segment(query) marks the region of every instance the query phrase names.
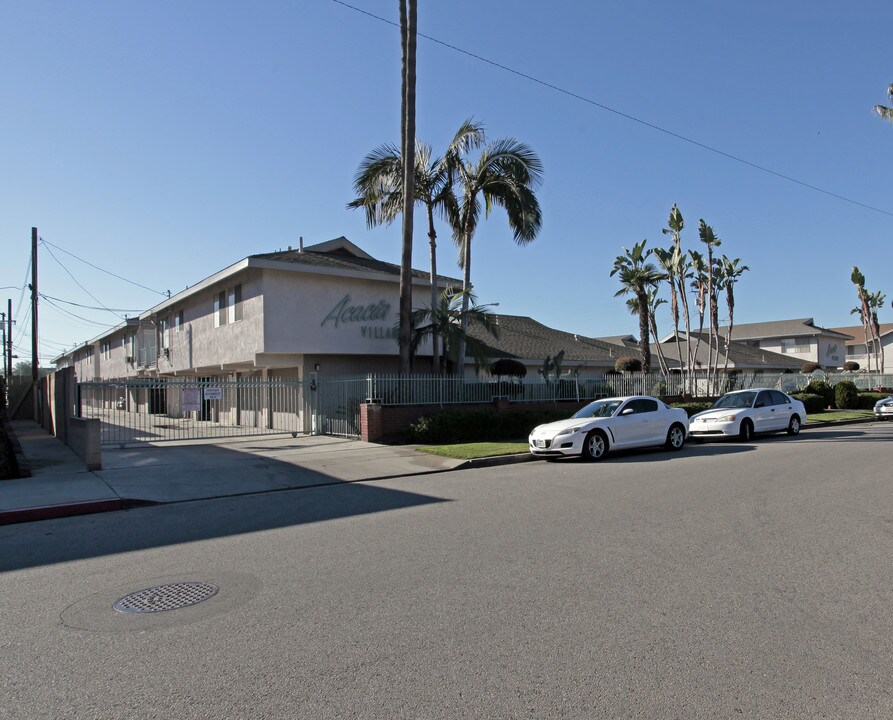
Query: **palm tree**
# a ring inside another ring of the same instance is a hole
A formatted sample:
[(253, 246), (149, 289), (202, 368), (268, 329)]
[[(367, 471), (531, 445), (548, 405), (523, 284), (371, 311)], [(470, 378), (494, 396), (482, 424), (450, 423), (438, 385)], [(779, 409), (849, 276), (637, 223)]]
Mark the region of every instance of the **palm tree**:
[(464, 333), (471, 288), (471, 243), (479, 221), (483, 204), (486, 218), (495, 204), (504, 208), (516, 243), (524, 246), (535, 239), (542, 225), (541, 208), (533, 190), (541, 183), (543, 169), (541, 161), (530, 147), (512, 138), (504, 138), (489, 144), (484, 148), (476, 162), (466, 159), (465, 154), (456, 154), (451, 162), (459, 188), (456, 206), (451, 214), (453, 237), (460, 249), (460, 263), (464, 271), (461, 321), (463, 325), (458, 350), (458, 373), (464, 373)]
[(654, 254), (669, 286), (671, 291), (670, 308), (674, 326), (674, 337), (680, 369), (684, 376), (687, 371), (686, 364), (683, 359), (681, 351), (681, 342), (679, 336), (679, 322), (680, 318), (679, 295), (677, 285), (677, 278), (681, 275), (685, 275), (686, 269), (683, 255), (678, 247), (674, 245), (669, 249), (655, 248)]
[[(456, 205), (451, 160), (459, 154), (483, 144), (484, 138), (482, 125), (469, 119), (462, 124), (442, 157), (432, 158), (431, 146), (417, 141), (415, 153), (415, 200), (426, 207), (430, 256), (431, 307), (436, 307), (439, 294), (437, 272), (435, 216), (448, 217), (450, 208)], [(391, 223), (403, 212), (402, 158), (397, 148), (389, 143), (372, 151), (362, 160), (354, 179), (354, 188), (358, 197), (346, 206), (351, 209), (364, 209), (368, 227)], [(439, 344), (436, 335), (432, 340), (432, 363), (434, 368), (439, 367)]]
[(862, 320), (865, 339), (868, 365), (868, 371), (871, 372), (871, 356), (872, 350), (869, 348), (874, 345), (874, 337), (871, 328), (871, 311), (868, 299), (868, 295), (865, 285), (865, 277), (856, 266), (853, 266), (851, 273), (851, 281), (856, 285), (859, 302), (858, 311)]
[[(421, 343), (430, 338), (441, 337), (444, 345), (444, 367), (436, 369), (444, 375), (447, 358), (457, 363), (459, 356), (454, 353), (460, 345), (464, 346), (481, 365), (487, 365), (489, 350), (487, 343), (468, 333), (469, 328), (479, 327), (492, 337), (498, 339), (499, 333), (497, 318), (491, 311), (493, 306), (488, 305), (478, 306), (474, 296), (456, 288), (448, 287), (441, 292), (436, 305), (424, 307), (414, 310), (412, 315), (413, 323), (412, 352), (416, 352)], [(464, 301), (468, 301), (468, 306), (463, 310)]]
[(667, 234), (672, 236), (679, 263), (677, 267), (676, 278), (682, 307), (686, 330), (687, 362), (689, 380), (690, 384), (694, 365), (694, 358), (691, 347), (690, 309), (687, 292), (686, 283), (690, 276), (686, 260), (681, 248), (681, 233), (684, 228), (684, 218), (675, 203), (670, 212), (667, 228), (662, 229), (663, 234)]
[[(874, 106), (874, 111), (882, 118), (893, 123), (893, 108), (887, 107), (879, 104)], [(890, 100), (893, 101), (893, 83), (887, 88), (887, 93)]]
[(699, 323), (696, 343), (693, 357), (696, 359), (698, 355), (700, 345), (702, 340), (704, 321), (707, 310), (707, 283), (706, 262), (703, 255), (694, 250), (689, 250), (690, 262), (690, 266), (692, 271), (691, 282), (691, 288), (696, 296), (696, 306), (698, 310), (698, 317)]
[[(658, 307), (668, 302), (658, 297), (657, 288), (655, 287), (647, 290), (648, 306), (648, 312), (649, 326), (651, 334), (655, 339), (655, 347), (657, 351), (659, 366), (662, 374), (665, 378), (669, 378), (669, 368), (659, 338), (656, 322), (656, 312)], [(632, 297), (626, 300), (627, 307), (632, 315), (639, 315), (639, 301), (637, 297)], [(679, 349), (677, 340), (677, 351)]]
[(401, 127), (401, 141), (403, 193), (403, 221), (401, 251), (399, 303), (399, 366), (401, 375), (408, 375), (411, 369), (412, 303), (412, 260), (414, 189), (414, 166), (416, 110), (415, 106), (417, 22), (417, 0), (399, 0), (402, 60)]
[(716, 235), (712, 227), (706, 224), (704, 220), (700, 218), (699, 225), (699, 238), (707, 247), (707, 297), (709, 302), (710, 322), (708, 341), (708, 386), (715, 386), (719, 350), (718, 329), (718, 292), (714, 285), (714, 268), (713, 249), (721, 244), (721, 240)]
[(745, 265), (739, 265), (741, 259), (737, 258), (730, 260), (727, 256), (723, 255), (720, 262), (721, 262), (722, 283), (725, 290), (727, 307), (729, 314), (729, 322), (727, 334), (725, 340), (725, 353), (724, 376), (728, 373), (729, 352), (734, 324), (734, 286), (745, 271), (749, 271), (749, 267)]
[(634, 245), (632, 250), (628, 250), (624, 247), (624, 254), (616, 257), (610, 276), (617, 274), (622, 288), (615, 293), (615, 297), (630, 294), (634, 296), (638, 304), (640, 347), (643, 360), (642, 369), (644, 373), (650, 372), (651, 358), (649, 336), (650, 329), (648, 291), (656, 286), (665, 277), (654, 264), (647, 261), (653, 250), (645, 250), (647, 239)]
[(879, 291), (868, 295), (867, 299), (871, 315), (870, 322), (876, 349), (876, 368), (879, 373), (885, 372), (885, 361), (883, 344), (880, 335), (880, 326), (878, 316), (878, 309), (884, 306), (886, 295)]

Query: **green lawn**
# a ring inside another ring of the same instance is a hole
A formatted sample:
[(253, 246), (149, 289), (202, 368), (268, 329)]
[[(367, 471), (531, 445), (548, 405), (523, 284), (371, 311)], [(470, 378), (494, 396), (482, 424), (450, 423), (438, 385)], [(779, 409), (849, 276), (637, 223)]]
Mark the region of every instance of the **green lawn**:
[(808, 415), (807, 420), (807, 425), (818, 422), (833, 422), (846, 420), (870, 418), (874, 416), (872, 410), (834, 410)]
[[(484, 442), (421, 446), (418, 451), (441, 456), (461, 460), (516, 454), (529, 452), (527, 442), (523, 441), (516, 442)], [(824, 412), (807, 416), (807, 425), (822, 422), (834, 422), (846, 420), (872, 418), (874, 413), (870, 410), (838, 410)]]
[(518, 442), (485, 442), (422, 446), (418, 448), (419, 451), (427, 453), (460, 460), (524, 453), (528, 452), (528, 442), (520, 441)]

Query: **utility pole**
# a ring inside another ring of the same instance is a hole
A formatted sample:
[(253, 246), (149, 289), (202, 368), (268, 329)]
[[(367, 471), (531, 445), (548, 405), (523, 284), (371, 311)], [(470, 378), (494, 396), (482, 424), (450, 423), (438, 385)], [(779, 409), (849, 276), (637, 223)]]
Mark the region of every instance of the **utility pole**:
[(8, 365), (7, 360), (6, 325), (6, 314), (0, 311), (0, 329), (2, 329), (2, 344), (3, 362), (2, 369), (4, 375), (7, 375), (7, 369)]
[(13, 365), (13, 340), (12, 327), (13, 323), (12, 316), (12, 301), (10, 297), (8, 300), (7, 325), (7, 333), (6, 338), (8, 345), (8, 351), (6, 356), (8, 361), (7, 372), (7, 376), (9, 379), (12, 375)]
[(38, 378), (38, 271), (37, 264), (38, 260), (37, 251), (37, 244), (38, 236), (36, 227), (32, 227), (31, 232), (32, 258), (32, 279), (31, 286), (32, 318), (32, 380), (36, 385)]

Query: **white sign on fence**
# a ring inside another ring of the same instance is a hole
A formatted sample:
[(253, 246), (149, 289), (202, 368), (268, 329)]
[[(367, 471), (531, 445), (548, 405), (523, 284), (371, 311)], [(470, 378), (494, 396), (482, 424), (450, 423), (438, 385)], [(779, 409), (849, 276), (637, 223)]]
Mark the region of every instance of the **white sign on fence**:
[(182, 394), (182, 403), (184, 412), (199, 411), (201, 410), (201, 393), (200, 388), (190, 388), (188, 387), (183, 389)]
[(203, 391), (205, 401), (206, 400), (220, 400), (222, 397), (222, 389), (219, 387), (206, 387)]

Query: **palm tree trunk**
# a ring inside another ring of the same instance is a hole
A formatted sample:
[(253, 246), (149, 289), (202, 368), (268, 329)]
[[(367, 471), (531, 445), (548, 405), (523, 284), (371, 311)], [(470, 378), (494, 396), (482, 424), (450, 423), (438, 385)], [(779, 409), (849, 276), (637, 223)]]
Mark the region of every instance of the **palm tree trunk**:
[(464, 376), (467, 323), (467, 313), (469, 305), (469, 298), (471, 289), (470, 270), (470, 261), (471, 257), (470, 248), (471, 235), (467, 227), (462, 236), (462, 255), (464, 272), (463, 277), (463, 286), (462, 309), (460, 319), (460, 331), (457, 346), (457, 358), (454, 373), (460, 377)]
[[(437, 305), (438, 299), (437, 265), (436, 262), (436, 232), (434, 223), (433, 210), (432, 204), (427, 205), (428, 232), (430, 251), (430, 271), (431, 293), (431, 304), (432, 312)], [(432, 372), (437, 374), (439, 370), (439, 340), (437, 332), (433, 331), (431, 336), (432, 348)]]
[(729, 353), (732, 333), (734, 323), (733, 319), (734, 313), (734, 296), (732, 282), (727, 287), (727, 305), (729, 312), (729, 325), (725, 343), (725, 351), (724, 374), (726, 376), (728, 375)]
[(414, 203), (415, 129), (416, 40), (417, 0), (399, 0), (402, 48), (402, 121), (403, 193), (403, 224), (400, 281), (399, 320), (399, 373), (407, 376), (411, 370), (411, 358), (412, 268), (413, 213)]
[(691, 332), (690, 307), (685, 286), (684, 270), (678, 279), (680, 297), (682, 301), (686, 331), (687, 367), (685, 373), (687, 390), (691, 394), (693, 387), (694, 357), (692, 353), (691, 342)]
[(648, 302), (647, 294), (643, 292), (637, 292), (636, 296), (639, 304), (639, 318), (640, 348), (643, 358), (642, 371), (646, 374), (650, 372), (651, 360), (650, 345), (649, 341)]
[(669, 379), (669, 369), (659, 340), (655, 317), (653, 312), (649, 312), (649, 322), (652, 336), (655, 340), (655, 346), (658, 357), (659, 365), (661, 373), (665, 378)]

